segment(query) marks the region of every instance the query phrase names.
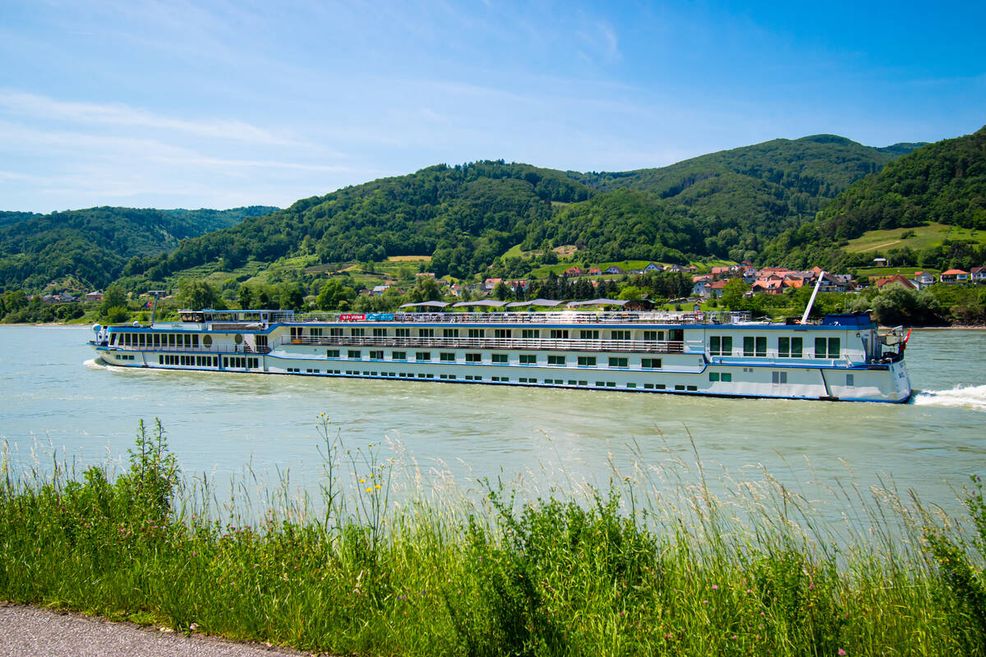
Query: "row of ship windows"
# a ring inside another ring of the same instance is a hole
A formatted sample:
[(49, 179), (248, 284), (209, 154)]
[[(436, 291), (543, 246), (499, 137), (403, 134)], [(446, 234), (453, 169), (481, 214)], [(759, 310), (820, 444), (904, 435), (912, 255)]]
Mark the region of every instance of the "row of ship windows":
[[(776, 356), (780, 358), (805, 358), (804, 341), (803, 337), (777, 337)], [(841, 357), (841, 340), (837, 337), (820, 337), (814, 339), (814, 348), (813, 357), (821, 359), (837, 359)], [(766, 357), (768, 353), (768, 340), (766, 336), (744, 336), (742, 342), (742, 356), (747, 357)], [(710, 336), (709, 353), (713, 356), (734, 356), (733, 336)]]
[[(400, 372), (370, 371), (306, 368), (304, 374), (315, 374), (359, 376), (409, 379), (418, 379), (456, 381), (460, 379), (456, 374), (441, 374)], [(676, 391), (697, 391), (697, 386), (681, 384), (675, 384), (669, 388), (666, 384), (654, 383), (648, 383), (638, 384), (634, 382), (628, 382), (622, 386), (628, 389), (663, 390), (672, 389)], [(548, 385), (562, 385), (584, 387), (589, 387), (589, 380), (571, 380), (546, 378), (539, 382)], [(605, 388), (616, 388), (618, 383), (611, 381), (593, 381), (594, 387)], [(535, 377), (518, 377), (516, 382), (526, 384), (538, 384), (539, 380)], [(480, 382), (485, 380), (482, 375), (464, 375), (460, 380)], [(489, 380), (496, 383), (510, 383), (512, 378), (503, 376), (492, 376)], [(290, 367), (285, 370), (289, 373), (301, 374), (303, 369)], [(723, 378), (725, 382), (731, 378)]]
[[(138, 347), (155, 347), (198, 348), (200, 343), (200, 335), (189, 333), (133, 333), (124, 332), (110, 334), (110, 344), (114, 345)], [(206, 334), (202, 339), (203, 346), (208, 347), (212, 344), (212, 337)]]
[[(521, 365), (531, 365), (546, 364), (552, 366), (568, 366), (572, 362), (567, 355), (548, 355), (544, 361), (539, 361), (537, 354), (519, 354), (517, 363)], [(464, 362), (468, 364), (480, 364), (486, 362), (494, 364), (509, 364), (508, 354), (497, 353), (489, 354), (489, 360), (485, 361), (482, 353), (464, 353)], [(575, 363), (580, 367), (595, 367), (599, 365), (600, 358), (594, 356), (576, 356)], [(608, 357), (607, 362), (609, 368), (629, 368), (629, 359), (625, 357)], [(663, 361), (659, 358), (641, 358), (641, 369), (660, 369)], [(458, 363), (455, 352), (438, 352), (438, 362)], [(434, 361), (432, 352), (414, 352), (414, 362), (430, 362)], [(408, 361), (408, 352), (401, 351), (391, 351), (389, 361)], [(362, 360), (364, 351), (355, 349), (346, 351), (345, 358), (351, 360)], [(385, 360), (385, 350), (369, 350), (367, 356), (369, 360)], [(342, 351), (337, 349), (327, 349), (325, 358), (336, 359), (343, 358)]]
[[(181, 355), (163, 354), (158, 356), (159, 365), (164, 365), (198, 367), (220, 367), (220, 356)], [(221, 365), (226, 368), (237, 369), (259, 369), (259, 358), (255, 357), (231, 356), (223, 356)]]
[[(570, 339), (597, 340), (601, 339), (618, 340), (632, 340), (634, 331), (628, 330), (609, 330), (587, 329), (580, 330), (558, 329), (494, 329), (472, 328), (468, 329), (446, 328), (439, 331), (431, 328), (398, 328), (394, 329), (380, 328), (367, 329), (362, 327), (346, 328), (314, 328), (292, 327), (289, 332), (292, 339), (348, 336), (353, 337), (412, 337), (412, 332), (415, 337), (431, 338), (440, 336), (446, 338), (456, 338), (464, 336), (471, 338), (485, 338), (490, 336), (501, 339), (510, 339), (516, 337), (524, 339), (539, 339), (546, 336), (551, 339)], [(649, 330), (639, 331), (640, 339), (647, 341), (683, 340), (683, 330)]]

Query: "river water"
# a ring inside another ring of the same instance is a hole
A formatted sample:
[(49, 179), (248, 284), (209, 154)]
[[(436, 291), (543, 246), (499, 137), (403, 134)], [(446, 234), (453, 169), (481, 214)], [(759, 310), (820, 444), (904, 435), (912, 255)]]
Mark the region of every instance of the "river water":
[(737, 481), (762, 479), (765, 473), (810, 499), (822, 502), (833, 485), (892, 485), (956, 513), (961, 508), (954, 492), (986, 467), (986, 331), (916, 331), (906, 354), (916, 398), (908, 405), (831, 403), (798, 401), (705, 399), (694, 397), (388, 381), (334, 380), (281, 376), (139, 371), (94, 366), (86, 328), (0, 326), (0, 434), (14, 469), (49, 468), (53, 458), (79, 466), (124, 463), (139, 418), (161, 420), (183, 471), (224, 482), (246, 477), (265, 487), (289, 474), (292, 487), (316, 491), (322, 470), (316, 426), (319, 415), (325, 413), (347, 450), (364, 454), (371, 443), (381, 459), (398, 458), (402, 468), (414, 463), (428, 486), (453, 480), (460, 489), (478, 490), (481, 478), (506, 479), (536, 495), (586, 482), (605, 487), (610, 480), (637, 471), (692, 477), (700, 460), (713, 487), (726, 490)]

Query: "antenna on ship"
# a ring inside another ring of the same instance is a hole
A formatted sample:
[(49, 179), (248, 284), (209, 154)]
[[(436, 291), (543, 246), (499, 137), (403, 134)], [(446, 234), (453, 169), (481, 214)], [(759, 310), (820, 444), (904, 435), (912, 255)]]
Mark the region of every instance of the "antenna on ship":
[(157, 302), (160, 295), (164, 294), (164, 290), (152, 290), (148, 292), (152, 296), (152, 301), (150, 322), (150, 326), (153, 326), (154, 324), (155, 315)]
[(814, 303), (825, 273), (826, 272), (820, 270), (817, 281), (810, 298), (801, 320), (801, 324), (805, 324), (807, 321)]

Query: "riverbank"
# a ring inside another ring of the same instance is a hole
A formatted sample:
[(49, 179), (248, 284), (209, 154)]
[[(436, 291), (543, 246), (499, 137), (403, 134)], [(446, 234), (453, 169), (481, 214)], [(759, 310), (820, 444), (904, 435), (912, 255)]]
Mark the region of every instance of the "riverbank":
[[(548, 655), (869, 654), (982, 655), (986, 640), (982, 562), (959, 518), (947, 518), (890, 490), (846, 496), (847, 513), (865, 520), (842, 536), (817, 521), (809, 504), (781, 486), (753, 489), (731, 501), (713, 497), (701, 478), (660, 497), (640, 482), (623, 482), (582, 495), (557, 492), (526, 505), (516, 504), (514, 491), (491, 485), (483, 502), (471, 505), (453, 496), (422, 496), (396, 504), (389, 497), (395, 474), (370, 452), (344, 459), (326, 433), (322, 499), (291, 500), (281, 491), (270, 491), (253, 522), (229, 518), (221, 522), (214, 493), (183, 481), (160, 433), (141, 433), (127, 471), (112, 482), (103, 469), (91, 468), (80, 478), (5, 475), (0, 502), (0, 598), (21, 603), (41, 604), (227, 637), (289, 646), (306, 651), (369, 655)], [(986, 514), (981, 487), (972, 486), (964, 499), (980, 541), (986, 537)], [(358, 490), (344, 486), (347, 470)]]

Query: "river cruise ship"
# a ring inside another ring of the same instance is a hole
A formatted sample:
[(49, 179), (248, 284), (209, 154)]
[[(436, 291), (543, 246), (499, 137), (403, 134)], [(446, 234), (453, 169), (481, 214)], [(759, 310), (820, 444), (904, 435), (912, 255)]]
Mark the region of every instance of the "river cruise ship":
[(912, 393), (903, 357), (907, 339), (900, 328), (881, 332), (867, 314), (828, 315), (819, 321), (783, 322), (753, 321), (743, 314), (588, 311), (575, 308), (561, 312), (416, 312), (301, 315), (281, 310), (180, 310), (180, 322), (103, 327), (96, 324), (92, 344), (101, 362), (112, 366), (163, 369), (461, 383), (737, 397), (888, 402), (906, 402)]

